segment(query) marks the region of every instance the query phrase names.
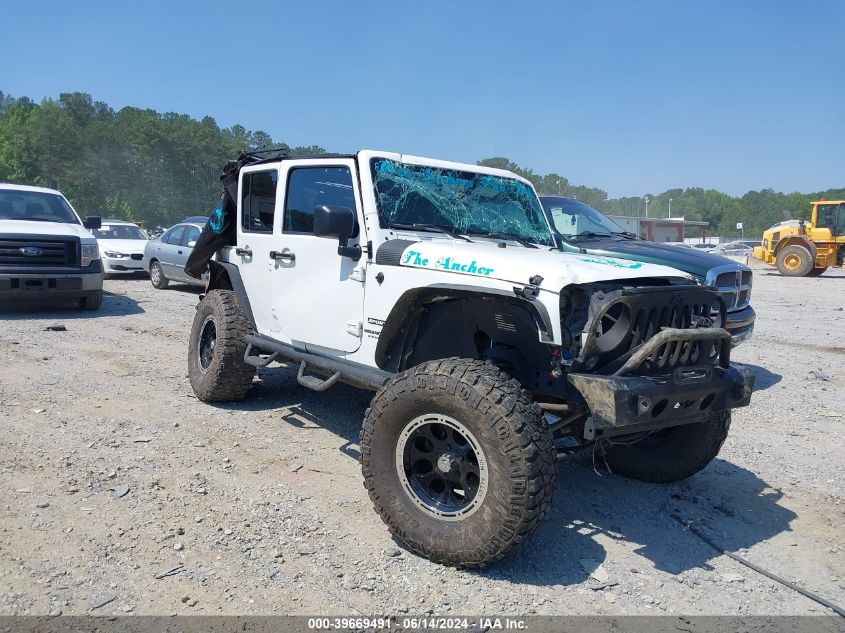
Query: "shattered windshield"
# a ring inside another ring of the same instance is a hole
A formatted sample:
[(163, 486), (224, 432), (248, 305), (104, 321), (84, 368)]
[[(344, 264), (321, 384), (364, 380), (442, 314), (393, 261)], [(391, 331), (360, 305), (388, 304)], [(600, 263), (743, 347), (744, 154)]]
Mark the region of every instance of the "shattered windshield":
[(376, 158), (370, 161), (380, 222), (383, 227), (395, 225), (414, 225), (435, 227), (460, 234), (473, 235), (492, 234), (496, 236), (512, 235), (514, 239), (553, 246), (553, 238), (537, 198), (532, 188), (519, 180), (466, 171), (453, 170), (403, 163), (383, 158)]

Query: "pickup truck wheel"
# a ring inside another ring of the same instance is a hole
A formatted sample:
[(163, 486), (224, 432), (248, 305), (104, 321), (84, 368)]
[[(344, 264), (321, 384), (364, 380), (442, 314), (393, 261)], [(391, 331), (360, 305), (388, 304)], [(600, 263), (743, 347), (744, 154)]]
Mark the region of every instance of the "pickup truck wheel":
[(189, 379), (195, 395), (202, 401), (228, 401), (241, 399), (246, 395), (255, 373), (255, 368), (243, 361), (246, 348), (245, 336), (252, 334), (252, 326), (240, 307), (234, 292), (227, 290), (212, 290), (207, 293), (198, 307), (192, 326), (188, 355)]
[(453, 358), (425, 363), (394, 377), (376, 394), (365, 417), (360, 440), (362, 467), (366, 488), (376, 509), (392, 533), (407, 544), (410, 550), (435, 562), (462, 567), (481, 566), (504, 556), (532, 531), (550, 507), (554, 491), (556, 456), (552, 436), (537, 404), (516, 380), (491, 364), (475, 360)]
[(150, 280), (153, 287), (157, 289), (163, 289), (167, 288), (169, 281), (164, 274), (162, 267), (158, 261), (153, 261), (150, 266)]
[(718, 453), (728, 434), (731, 419), (729, 411), (712, 414), (706, 421), (673, 427), (657, 431), (631, 444), (611, 444), (604, 447), (604, 457), (612, 472), (631, 478), (654, 483), (669, 483), (688, 478), (706, 467)]
[(791, 245), (783, 248), (778, 255), (776, 261), (777, 268), (782, 275), (799, 277), (808, 275), (813, 270), (814, 264), (813, 256), (807, 248), (799, 245)]
[(99, 290), (90, 293), (79, 299), (79, 308), (86, 311), (97, 311), (101, 308), (103, 296), (103, 290)]

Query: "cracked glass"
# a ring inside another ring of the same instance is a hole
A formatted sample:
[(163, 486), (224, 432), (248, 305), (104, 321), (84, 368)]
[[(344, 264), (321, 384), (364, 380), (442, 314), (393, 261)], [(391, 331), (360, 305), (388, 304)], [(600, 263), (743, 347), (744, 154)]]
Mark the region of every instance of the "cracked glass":
[(371, 167), (378, 210), (381, 225), (386, 228), (396, 224), (436, 227), (464, 235), (511, 235), (522, 240), (550, 246), (555, 243), (538, 200), (532, 188), (518, 179), (502, 177), (468, 171), (445, 169), (399, 162), (384, 158), (371, 159)]

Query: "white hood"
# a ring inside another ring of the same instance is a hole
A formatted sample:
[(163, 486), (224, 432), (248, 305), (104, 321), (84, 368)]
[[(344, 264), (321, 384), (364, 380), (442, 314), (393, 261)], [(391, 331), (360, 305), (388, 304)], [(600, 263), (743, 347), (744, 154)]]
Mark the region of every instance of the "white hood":
[(13, 233), (56, 236), (63, 237), (76, 236), (76, 237), (93, 239), (94, 236), (80, 224), (22, 220), (14, 220), (0, 219), (0, 235)]
[(556, 292), (568, 285), (613, 280), (648, 277), (692, 279), (688, 274), (671, 267), (622, 259), (581, 254), (565, 253), (550, 250), (546, 247), (531, 249), (516, 245), (500, 248), (497, 243), (479, 240), (473, 243), (438, 240), (427, 240), (407, 246), (400, 257), (400, 266), (406, 266), (441, 271), (446, 274), (497, 279), (513, 283), (526, 284), (533, 275), (543, 276), (542, 289)]
[(115, 239), (105, 239), (99, 238), (98, 243), (100, 247), (100, 252), (103, 253), (106, 251), (123, 253), (124, 254), (136, 254), (143, 253), (149, 240)]

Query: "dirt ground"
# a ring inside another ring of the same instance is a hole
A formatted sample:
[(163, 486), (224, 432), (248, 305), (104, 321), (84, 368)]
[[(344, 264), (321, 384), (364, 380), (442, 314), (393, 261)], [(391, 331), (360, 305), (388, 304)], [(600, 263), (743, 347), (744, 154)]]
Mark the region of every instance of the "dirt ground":
[[(757, 388), (751, 407), (736, 412), (726, 445), (711, 466), (687, 481), (669, 486), (650, 485), (596, 472), (589, 454), (559, 461), (554, 509), (534, 535), (506, 560), (479, 571), (461, 571), (432, 564), (401, 549), (375, 514), (361, 483), (357, 444), (359, 425), (371, 394), (341, 385), (319, 394), (298, 386), (292, 369), (263, 369), (246, 402), (211, 407), (196, 400), (186, 378), (186, 342), (199, 291), (180, 285), (158, 292), (145, 279), (107, 280), (103, 310), (95, 315), (70, 309), (0, 308), (0, 614), (221, 614), (656, 614), (830, 614), (815, 603), (718, 553), (680, 522), (689, 521), (711, 541), (841, 605), (845, 604), (845, 332), (845, 272), (830, 272), (818, 279), (790, 279), (764, 268), (756, 272), (753, 301), (759, 317), (754, 337), (734, 351), (734, 360), (756, 366)], [(67, 331), (45, 330), (58, 323)]]

